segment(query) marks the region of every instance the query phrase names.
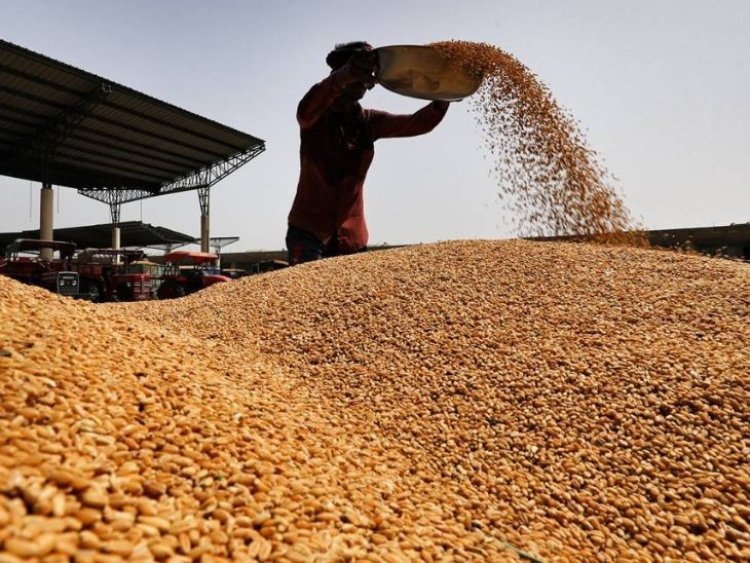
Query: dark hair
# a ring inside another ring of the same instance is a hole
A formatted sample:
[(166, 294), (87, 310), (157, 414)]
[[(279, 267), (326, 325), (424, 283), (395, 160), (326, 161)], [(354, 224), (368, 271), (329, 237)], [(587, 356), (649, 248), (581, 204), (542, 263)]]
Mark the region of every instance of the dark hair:
[(368, 43), (364, 41), (357, 41), (341, 44), (336, 44), (334, 49), (326, 56), (326, 62), (332, 70), (337, 70), (346, 64), (350, 59), (354, 53), (363, 51), (368, 52), (373, 50), (373, 47)]

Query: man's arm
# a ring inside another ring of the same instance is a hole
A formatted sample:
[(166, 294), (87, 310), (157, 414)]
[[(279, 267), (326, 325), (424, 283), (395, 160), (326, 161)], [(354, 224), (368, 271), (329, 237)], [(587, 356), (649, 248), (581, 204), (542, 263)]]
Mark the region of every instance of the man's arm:
[(323, 80), (311, 88), (298, 105), (297, 116), (298, 122), (302, 128), (309, 127), (315, 123), (323, 113), (327, 110), (346, 87), (355, 82), (360, 82), (371, 85), (375, 82), (373, 74), (375, 67), (372, 58), (365, 54), (361, 56), (353, 56), (351, 61), (339, 69), (333, 72)]
[(298, 105), (297, 114), (297, 119), (300, 127), (304, 129), (313, 125), (319, 118), (331, 105), (341, 91), (340, 79), (335, 72), (313, 86), (302, 99)]
[(446, 114), (450, 103), (446, 101), (434, 101), (412, 114), (394, 114), (378, 111), (372, 111), (372, 130), (374, 139), (383, 138), (406, 137), (421, 135), (432, 131), (442, 120)]

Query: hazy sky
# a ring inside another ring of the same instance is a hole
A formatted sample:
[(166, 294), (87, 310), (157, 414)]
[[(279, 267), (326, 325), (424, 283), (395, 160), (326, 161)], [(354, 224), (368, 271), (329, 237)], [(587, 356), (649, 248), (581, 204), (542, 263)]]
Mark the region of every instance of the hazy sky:
[[(283, 248), (286, 220), (298, 179), (299, 133), (295, 118), (296, 104), (311, 85), (328, 74), (323, 58), (335, 43), (363, 39), (374, 45), (417, 44), (453, 39), (491, 43), (513, 54), (543, 81), (586, 133), (591, 147), (601, 155), (631, 211), (650, 229), (721, 225), (750, 221), (750, 0), (382, 0), (371, 2), (315, 0), (0, 0), (0, 37), (266, 140), (268, 150), (215, 186), (211, 193), (211, 236), (241, 236), (227, 251)], [(498, 198), (495, 178), (490, 173), (492, 162), (484, 158), (483, 139), (467, 102), (453, 104), (444, 122), (427, 137), (379, 140), (364, 194), (372, 244), (400, 244), (476, 238), (507, 238), (515, 234)], [(199, 204), (195, 191), (124, 204), (121, 220), (139, 220), (199, 236)], [(39, 184), (0, 176), (0, 232), (39, 228)], [(55, 228), (109, 222), (109, 208), (68, 188), (55, 188)], [(425, 103), (376, 88), (365, 97), (362, 105), (394, 112), (413, 112)]]

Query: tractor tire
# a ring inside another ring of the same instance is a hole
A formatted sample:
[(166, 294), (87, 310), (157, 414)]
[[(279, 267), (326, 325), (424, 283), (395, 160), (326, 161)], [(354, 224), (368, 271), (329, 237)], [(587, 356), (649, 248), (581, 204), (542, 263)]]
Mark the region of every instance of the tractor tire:
[(165, 280), (160, 286), (157, 292), (158, 299), (171, 299), (183, 297), (185, 296), (185, 288), (177, 282), (173, 280)]
[(96, 283), (91, 281), (84, 281), (81, 285), (79, 293), (79, 298), (95, 303), (101, 301), (102, 297), (102, 293)]
[(134, 301), (133, 291), (130, 287), (122, 286), (117, 288), (117, 300), (121, 302), (130, 302)]

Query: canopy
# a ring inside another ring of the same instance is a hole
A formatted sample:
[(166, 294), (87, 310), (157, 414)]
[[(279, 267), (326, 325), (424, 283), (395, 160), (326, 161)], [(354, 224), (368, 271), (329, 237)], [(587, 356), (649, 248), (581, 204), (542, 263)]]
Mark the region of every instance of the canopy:
[[(176, 246), (195, 243), (195, 237), (165, 228), (136, 221), (119, 223), (121, 247), (150, 248), (158, 245), (169, 245)], [(73, 242), (79, 249), (88, 248), (105, 248), (111, 245), (113, 225), (110, 223), (104, 224), (54, 229), (53, 236), (54, 240)], [(5, 233), (0, 233), (0, 247), (6, 246), (17, 239), (38, 239), (40, 234), (39, 230), (28, 230), (23, 232)]]
[(148, 197), (211, 186), (265, 150), (263, 140), (143, 94), (109, 80), (7, 42), (0, 39), (0, 175), (75, 188), (82, 194), (109, 203), (131, 201)]

